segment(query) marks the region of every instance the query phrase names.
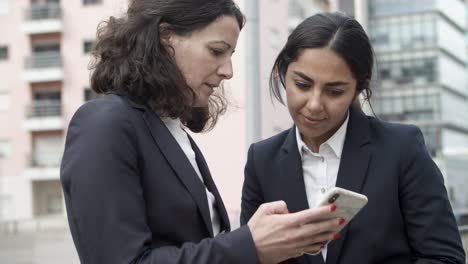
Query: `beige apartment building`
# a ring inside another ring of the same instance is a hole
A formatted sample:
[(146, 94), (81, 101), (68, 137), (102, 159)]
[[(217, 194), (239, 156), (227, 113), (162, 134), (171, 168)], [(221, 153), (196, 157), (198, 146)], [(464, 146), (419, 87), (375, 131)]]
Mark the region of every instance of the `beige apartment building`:
[(90, 97), (87, 66), (90, 60), (89, 52), (93, 44), (97, 23), (112, 14), (117, 14), (125, 10), (125, 0), (100, 1), (85, 0), (81, 1), (35, 0), (9, 1), (1, 0), (0, 5), (0, 51), (2, 55), (0, 61), (0, 75), (2, 80), (0, 84), (0, 175), (0, 220), (25, 220), (54, 215), (64, 215), (64, 204), (59, 179), (59, 169), (67, 125), (75, 110)]

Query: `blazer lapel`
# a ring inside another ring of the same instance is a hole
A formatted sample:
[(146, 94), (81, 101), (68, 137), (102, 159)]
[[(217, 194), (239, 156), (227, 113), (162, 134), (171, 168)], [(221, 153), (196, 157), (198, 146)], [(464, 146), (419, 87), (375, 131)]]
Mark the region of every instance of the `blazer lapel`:
[(279, 186), (282, 188), (284, 199), (290, 212), (295, 212), (310, 208), (309, 207), (305, 190), (305, 186), (304, 182), (301, 157), (296, 142), (295, 127), (290, 129), (290, 130), (282, 147), (282, 151), (280, 155), (280, 159), (281, 169)]
[(142, 115), (151, 133), (153, 138), (161, 151), (166, 158), (168, 162), (193, 198), (199, 208), (201, 215), (210, 234), (210, 236), (213, 236), (213, 231), (205, 187), (200, 179), (183, 151), (175, 139), (167, 128), (157, 114), (152, 111), (148, 110)]
[[(284, 199), (290, 212), (296, 212), (309, 208), (305, 188), (302, 166), (302, 160), (298, 148), (295, 131), (296, 127), (290, 128), (290, 130), (282, 147), (282, 152), (280, 155), (281, 172), (279, 185), (282, 189)], [(300, 263), (324, 264), (323, 255), (319, 254), (314, 256), (310, 255), (305, 255), (296, 259)]]
[(220, 217), (221, 221), (221, 230), (228, 232), (230, 231), (230, 223), (227, 212), (221, 197), (212, 177), (207, 164), (200, 150), (193, 139), (189, 136), (190, 141), (193, 149), (194, 149), (196, 156), (197, 163), (205, 183), (208, 189), (215, 197), (216, 203), (216, 207)]
[[(350, 116), (345, 143), (343, 149), (340, 165), (338, 173), (336, 186), (356, 192), (361, 193), (362, 187), (367, 175), (367, 171), (372, 155), (372, 151), (370, 141), (370, 132), (369, 123), (366, 116), (358, 110), (351, 108), (350, 111)], [(341, 234), (340, 238), (329, 244), (326, 264), (337, 264), (349, 227), (353, 223), (351, 222), (340, 232)]]

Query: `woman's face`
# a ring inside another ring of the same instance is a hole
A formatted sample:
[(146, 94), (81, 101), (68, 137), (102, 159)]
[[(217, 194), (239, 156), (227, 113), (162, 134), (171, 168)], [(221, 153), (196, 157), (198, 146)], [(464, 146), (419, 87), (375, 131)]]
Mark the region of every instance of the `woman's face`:
[(357, 95), (356, 85), (356, 81), (346, 63), (342, 58), (329, 48), (315, 48), (311, 49), (305, 49), (299, 53), (297, 59), (289, 64), (285, 77), (286, 83), (286, 93), (288, 108), (291, 116), (300, 132), (305, 143), (314, 151), (318, 151), (320, 145), (330, 138), (342, 124), (346, 118), (347, 112), (351, 104)]
[(171, 45), (175, 53), (175, 60), (187, 83), (193, 90), (197, 97), (193, 105), (196, 107), (203, 107), (208, 105), (209, 97), (220, 84), (223, 80), (232, 78), (233, 73), (231, 57), (234, 52), (237, 42), (240, 30), (237, 20), (231, 16), (222, 16), (204, 28), (197, 30), (186, 36), (182, 36), (175, 34), (170, 34), (169, 39), (169, 45)]

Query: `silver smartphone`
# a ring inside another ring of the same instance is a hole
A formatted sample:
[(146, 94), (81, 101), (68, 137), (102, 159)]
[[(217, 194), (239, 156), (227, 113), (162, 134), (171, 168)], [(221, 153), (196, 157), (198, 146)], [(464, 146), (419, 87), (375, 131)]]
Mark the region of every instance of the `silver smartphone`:
[[(352, 191), (337, 187), (333, 187), (325, 194), (317, 206), (329, 205), (333, 204), (336, 205), (336, 210), (333, 212), (317, 220), (317, 221), (340, 217), (344, 219), (345, 223), (334, 230), (336, 233), (342, 230), (346, 224), (348, 224), (361, 209), (367, 204), (368, 200), (366, 196)], [(308, 252), (307, 254), (315, 255), (321, 252), (319, 251), (317, 252)]]

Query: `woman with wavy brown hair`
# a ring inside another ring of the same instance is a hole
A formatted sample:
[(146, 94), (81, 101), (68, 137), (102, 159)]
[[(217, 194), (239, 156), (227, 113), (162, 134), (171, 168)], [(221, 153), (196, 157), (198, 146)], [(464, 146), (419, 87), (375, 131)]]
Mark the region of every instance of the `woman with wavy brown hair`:
[(124, 17), (110, 19), (100, 27), (93, 55), (95, 59), (92, 69), (91, 86), (94, 91), (104, 95), (83, 105), (74, 115), (69, 126), (61, 169), (61, 178), (72, 236), (82, 263), (102, 264), (106, 263), (274, 263), (318, 249), (322, 243), (335, 235), (329, 231), (339, 226), (339, 218), (311, 224), (316, 219), (330, 213), (334, 208), (327, 206), (289, 214), (286, 204), (280, 201), (261, 205), (247, 225), (231, 232), (226, 210), (202, 154), (185, 129), (198, 132), (212, 128), (227, 106), (220, 88), (222, 81), (233, 77), (231, 57), (234, 52), (240, 31), (244, 24), (244, 16), (232, 0), (133, 0)]

